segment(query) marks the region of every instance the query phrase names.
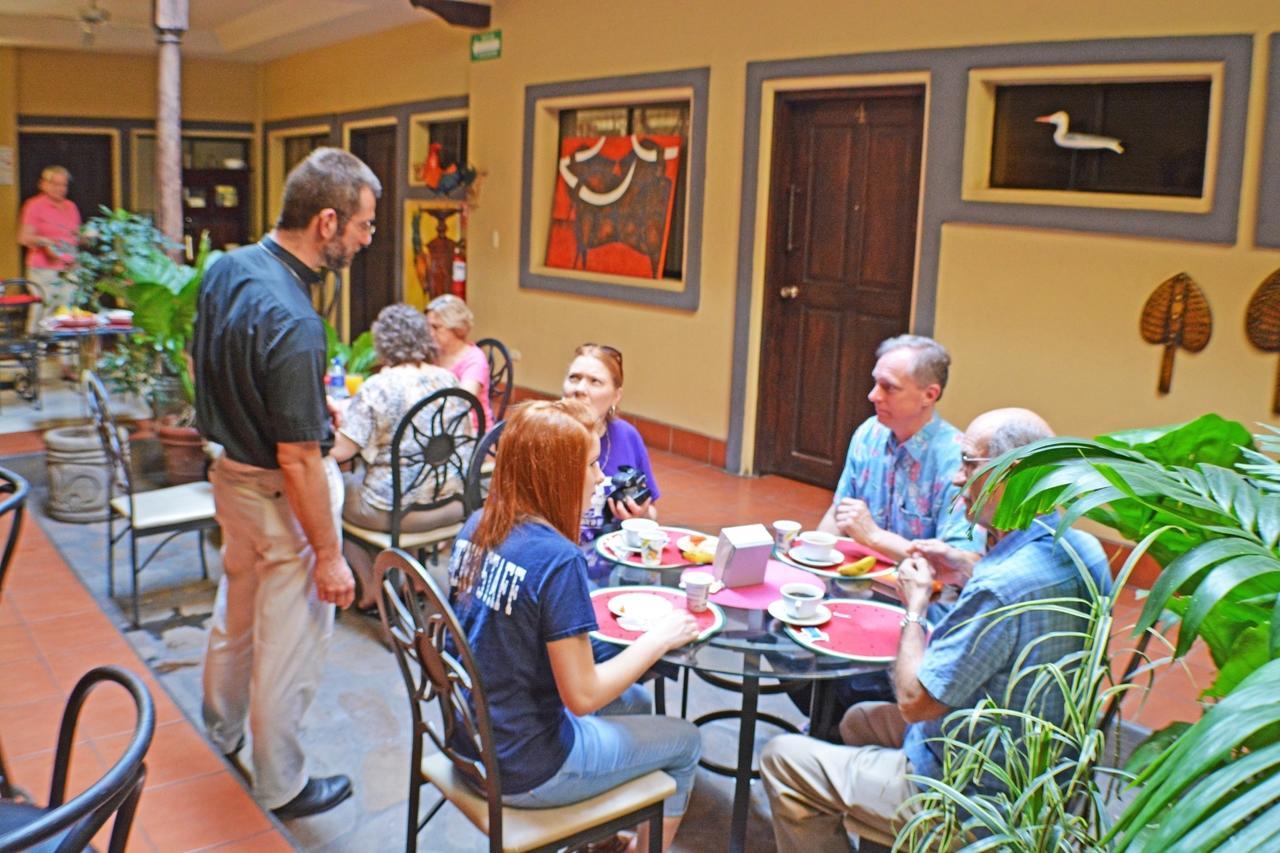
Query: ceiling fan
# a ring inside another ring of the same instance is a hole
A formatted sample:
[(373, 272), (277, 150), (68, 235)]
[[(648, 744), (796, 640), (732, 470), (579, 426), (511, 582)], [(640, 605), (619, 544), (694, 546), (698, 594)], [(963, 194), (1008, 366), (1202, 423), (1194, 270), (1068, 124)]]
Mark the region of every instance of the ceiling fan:
[(93, 44), (98, 27), (108, 22), (111, 18), (109, 10), (99, 5), (99, 0), (89, 0), (86, 4), (78, 9), (74, 15), (68, 14), (50, 14), (38, 16), (47, 18), (70, 21), (77, 23), (81, 30), (84, 45), (87, 47)]
[(486, 29), (490, 26), (491, 8), (489, 2), (467, 2), (467, 0), (410, 0), (411, 5), (433, 12), (451, 25), (474, 29)]

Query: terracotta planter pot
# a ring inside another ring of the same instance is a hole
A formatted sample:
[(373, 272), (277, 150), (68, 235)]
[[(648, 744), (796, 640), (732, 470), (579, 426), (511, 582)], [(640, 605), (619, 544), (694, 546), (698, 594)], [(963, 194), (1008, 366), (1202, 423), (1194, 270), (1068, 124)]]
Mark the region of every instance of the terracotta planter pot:
[(166, 418), (157, 421), (155, 427), (157, 437), (163, 449), (166, 472), (169, 482), (174, 485), (184, 483), (195, 482), (205, 479), (206, 456), (204, 450), (205, 440), (195, 427), (175, 425), (172, 419)]

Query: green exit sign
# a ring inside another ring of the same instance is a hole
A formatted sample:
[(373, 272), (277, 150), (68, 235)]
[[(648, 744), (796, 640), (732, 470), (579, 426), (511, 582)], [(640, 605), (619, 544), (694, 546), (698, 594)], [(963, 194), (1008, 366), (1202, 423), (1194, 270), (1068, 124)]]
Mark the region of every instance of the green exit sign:
[(472, 35), (470, 43), (471, 61), (481, 61), (499, 58), (502, 53), (502, 34), (501, 29), (489, 32)]

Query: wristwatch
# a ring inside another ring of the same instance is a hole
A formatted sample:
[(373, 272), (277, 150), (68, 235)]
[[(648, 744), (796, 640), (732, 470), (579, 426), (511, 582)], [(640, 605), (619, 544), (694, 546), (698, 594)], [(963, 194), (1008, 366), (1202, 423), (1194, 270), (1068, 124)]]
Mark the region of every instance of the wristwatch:
[(900, 628), (905, 629), (907, 625), (912, 623), (921, 625), (922, 627), (926, 625), (926, 619), (924, 615), (913, 613), (908, 611), (905, 614), (900, 623)]

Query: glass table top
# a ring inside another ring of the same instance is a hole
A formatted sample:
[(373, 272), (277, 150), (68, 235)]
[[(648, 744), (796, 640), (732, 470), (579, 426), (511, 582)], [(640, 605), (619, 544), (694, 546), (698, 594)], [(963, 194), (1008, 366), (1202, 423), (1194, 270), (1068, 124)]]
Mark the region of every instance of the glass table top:
[[(801, 681), (841, 678), (860, 673), (886, 669), (887, 664), (853, 661), (812, 651), (795, 642), (785, 631), (783, 624), (763, 610), (720, 605), (726, 617), (725, 627), (704, 641), (672, 651), (663, 657), (664, 661), (704, 672), (741, 677), (750, 676)], [(591, 575), (594, 588), (642, 585), (657, 585), (677, 588), (682, 570), (648, 570), (599, 562)], [(870, 599), (879, 595), (868, 580), (829, 580), (813, 575), (812, 582), (827, 587), (827, 598), (850, 599)]]

